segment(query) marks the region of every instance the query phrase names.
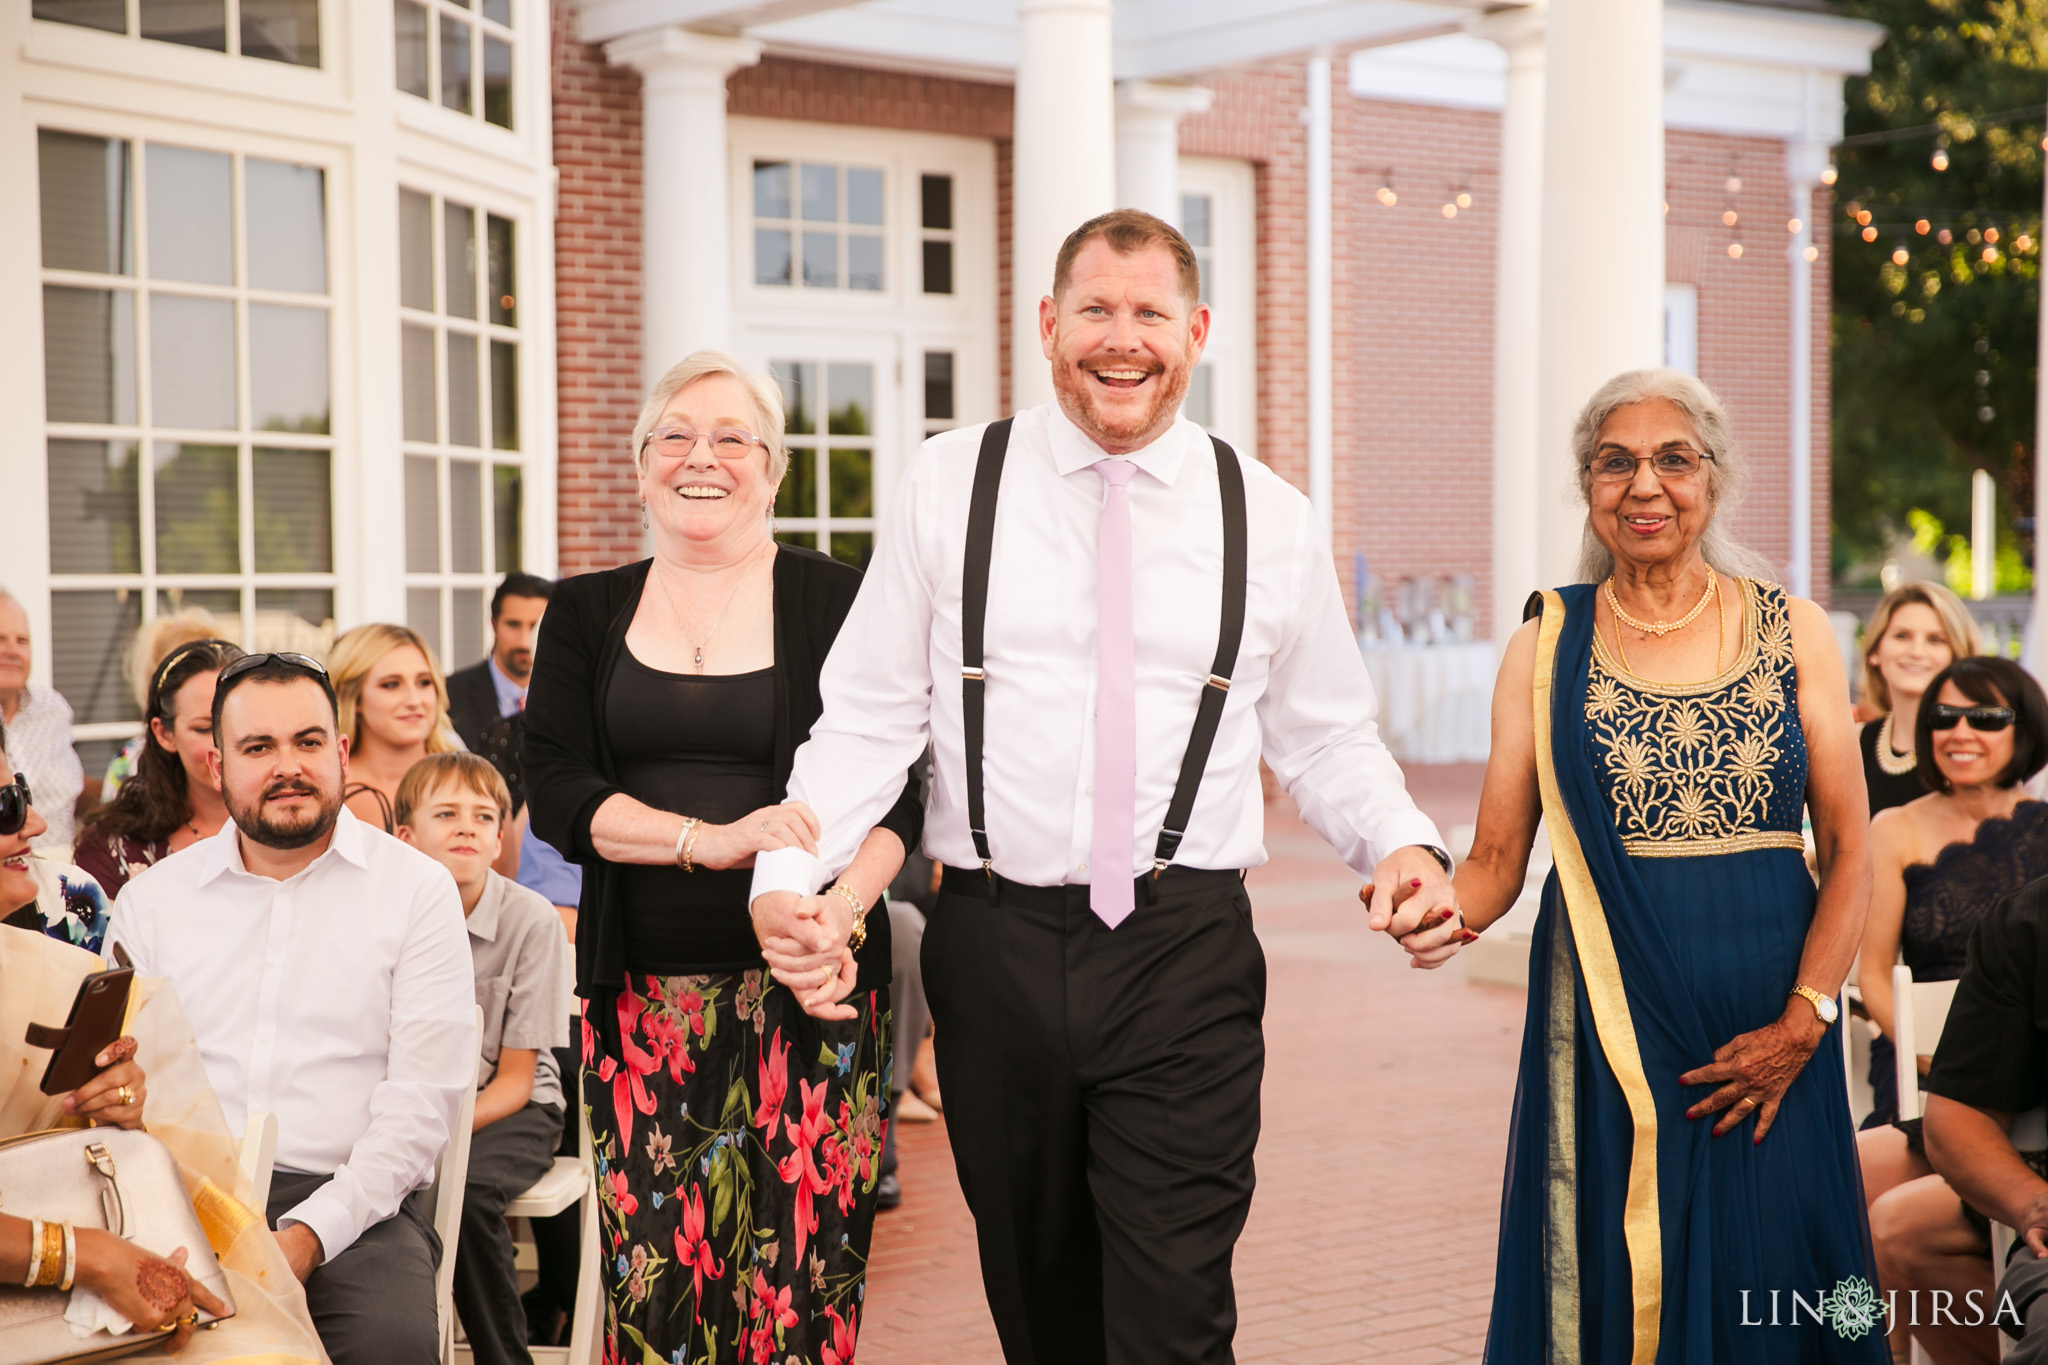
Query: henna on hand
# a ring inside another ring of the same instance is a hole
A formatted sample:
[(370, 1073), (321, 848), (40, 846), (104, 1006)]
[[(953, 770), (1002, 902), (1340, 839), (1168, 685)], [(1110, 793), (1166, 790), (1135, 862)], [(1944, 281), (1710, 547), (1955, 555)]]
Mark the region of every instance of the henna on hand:
[(97, 1063), (102, 1068), (118, 1065), (133, 1059), (137, 1052), (139, 1046), (136, 1039), (130, 1036), (123, 1036), (112, 1043), (101, 1053)]
[(159, 1312), (169, 1314), (187, 1295), (187, 1281), (184, 1272), (164, 1259), (151, 1258), (139, 1261), (136, 1272), (136, 1288), (139, 1295)]

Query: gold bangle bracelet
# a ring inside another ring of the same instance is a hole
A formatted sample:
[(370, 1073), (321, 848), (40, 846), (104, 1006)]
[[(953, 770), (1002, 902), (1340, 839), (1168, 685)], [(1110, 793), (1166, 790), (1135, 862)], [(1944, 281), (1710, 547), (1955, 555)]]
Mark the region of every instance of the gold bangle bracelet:
[(683, 817), (676, 844), (675, 861), (686, 873), (693, 873), (692, 854), (694, 841), (702, 822), (698, 817)]
[(42, 1237), (43, 1243), (36, 1286), (40, 1288), (56, 1288), (63, 1277), (65, 1234), (62, 1222), (47, 1221), (42, 1224)]
[(830, 889), (830, 893), (836, 893), (846, 901), (854, 911), (854, 920), (849, 939), (850, 946), (857, 951), (864, 947), (866, 938), (865, 929), (866, 908), (857, 895), (842, 882), (834, 884)]

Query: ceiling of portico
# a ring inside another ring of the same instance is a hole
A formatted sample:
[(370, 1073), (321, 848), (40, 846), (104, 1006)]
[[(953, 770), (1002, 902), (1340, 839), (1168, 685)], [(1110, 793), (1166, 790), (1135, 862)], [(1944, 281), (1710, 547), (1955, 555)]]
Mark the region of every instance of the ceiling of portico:
[[(600, 0), (588, 0), (581, 15), (581, 37), (599, 43), (639, 30), (675, 24), (707, 31), (743, 33), (787, 54), (943, 71), (1003, 82), (1012, 78), (1017, 60), (1016, 0)], [(1498, 0), (1114, 0), (1114, 72), (1119, 79), (1163, 79), (1237, 68), (1325, 47), (1345, 48), (1403, 42), (1460, 31), (1466, 16), (1498, 5)]]

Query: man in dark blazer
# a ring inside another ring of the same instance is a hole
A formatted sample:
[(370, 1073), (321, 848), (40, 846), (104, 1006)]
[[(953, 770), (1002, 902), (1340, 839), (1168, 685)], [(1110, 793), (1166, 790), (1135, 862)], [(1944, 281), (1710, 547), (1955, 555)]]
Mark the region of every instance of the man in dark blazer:
[(519, 768), (516, 717), (522, 709), (530, 678), (537, 630), (554, 588), (549, 580), (531, 574), (516, 572), (506, 575), (491, 597), (492, 650), (486, 659), (450, 674), (447, 679), (451, 723), (469, 750), (489, 758), (511, 786), (516, 810), (523, 802), (523, 779)]

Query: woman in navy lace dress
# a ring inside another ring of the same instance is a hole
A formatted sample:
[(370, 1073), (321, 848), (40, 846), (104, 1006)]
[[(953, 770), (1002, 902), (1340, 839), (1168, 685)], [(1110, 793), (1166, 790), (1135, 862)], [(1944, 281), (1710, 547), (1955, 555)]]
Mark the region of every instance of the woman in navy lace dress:
[[(1915, 746), (1928, 795), (1877, 815), (1872, 824), (1874, 887), (1860, 958), (1860, 980), (1865, 1006), (1888, 1035), (1894, 1024), (1891, 966), (1902, 960), (1919, 982), (1959, 979), (1971, 933), (1993, 902), (2048, 873), (2048, 804), (2028, 799), (2020, 785), (2048, 763), (2048, 700), (2028, 673), (2005, 659), (1966, 656), (1934, 678), (1916, 720)], [(1859, 1150), (1883, 1283), (1887, 1290), (1948, 1290), (1963, 1304), (1970, 1289), (1991, 1290), (1988, 1229), (1981, 1215), (1966, 1209), (1926, 1161), (1916, 1120), (1868, 1129), (1859, 1135)], [(1962, 1313), (1962, 1325), (1923, 1328), (1989, 1360), (1996, 1359), (1993, 1328)]]

